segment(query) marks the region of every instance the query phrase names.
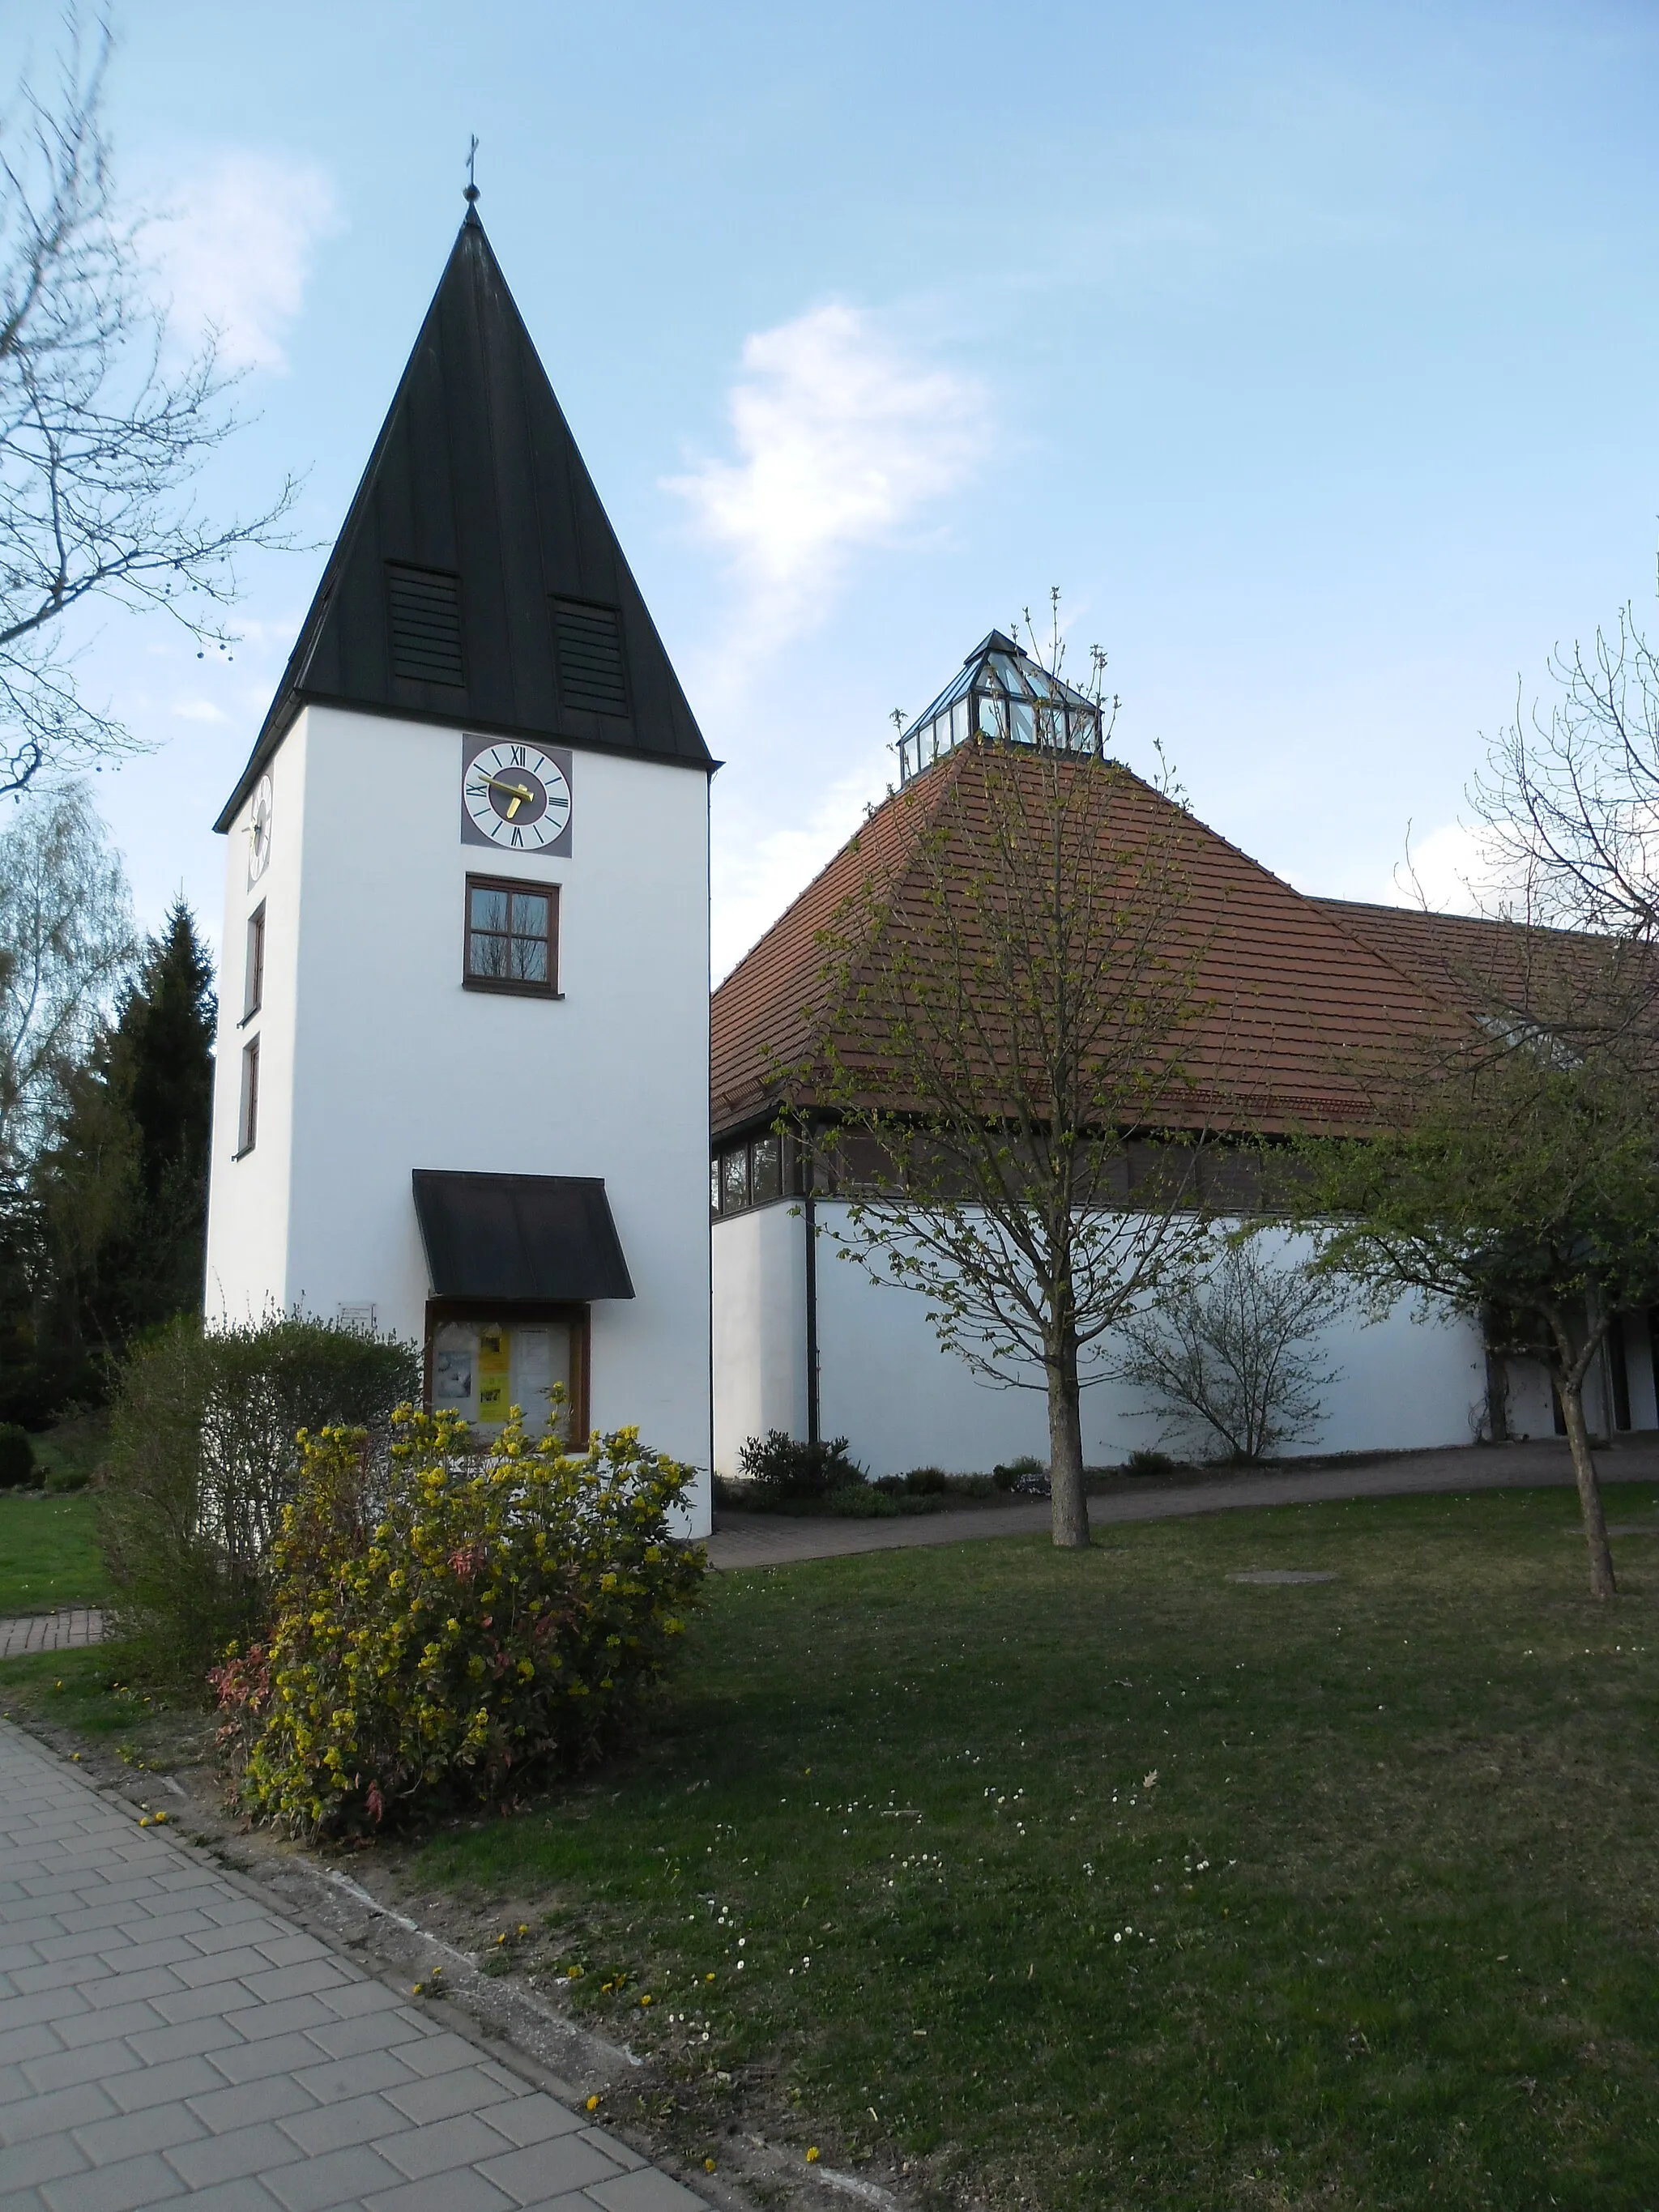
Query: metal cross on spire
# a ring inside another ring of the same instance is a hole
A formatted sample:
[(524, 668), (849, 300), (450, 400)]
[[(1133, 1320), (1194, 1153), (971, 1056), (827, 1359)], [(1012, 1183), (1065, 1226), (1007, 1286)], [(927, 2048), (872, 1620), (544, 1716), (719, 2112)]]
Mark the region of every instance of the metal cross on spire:
[(479, 190), (476, 184), (475, 173), (476, 155), (480, 143), (476, 134), (471, 134), (467, 161), (468, 182), (464, 191), (464, 197), (469, 205), (475, 204), (479, 197)]

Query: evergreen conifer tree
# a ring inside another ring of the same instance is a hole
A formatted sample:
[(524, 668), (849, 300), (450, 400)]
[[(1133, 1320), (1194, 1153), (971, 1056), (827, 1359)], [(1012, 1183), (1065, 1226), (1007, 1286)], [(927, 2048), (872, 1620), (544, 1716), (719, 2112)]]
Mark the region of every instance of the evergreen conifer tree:
[(37, 1187), (45, 1257), (40, 1332), (41, 1348), (102, 1364), (134, 1334), (199, 1303), (202, 1285), (216, 1012), (211, 966), (182, 897), (171, 908), (164, 928), (147, 946), (137, 976), (123, 994), (116, 1019), (98, 1042), (86, 1065), (71, 1078), (58, 1135), (40, 1162)]

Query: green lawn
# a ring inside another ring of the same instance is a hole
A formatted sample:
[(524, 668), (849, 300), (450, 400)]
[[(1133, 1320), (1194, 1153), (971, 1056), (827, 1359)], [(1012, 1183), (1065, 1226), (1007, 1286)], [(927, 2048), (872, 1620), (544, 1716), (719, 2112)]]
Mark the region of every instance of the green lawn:
[[(1088, 2208), (1650, 2208), (1659, 2203), (1659, 1499), (1646, 1487), (1609, 1492), (1609, 1518), (1653, 1524), (1614, 1547), (1627, 1595), (1611, 1608), (1589, 1604), (1570, 1494), (1551, 1492), (1316, 1506), (1112, 1529), (1083, 1557), (1014, 1539), (716, 1577), (665, 1711), (635, 1757), (523, 1814), (437, 1836), (415, 1858), (418, 1882), (547, 1908), (556, 1963), (582, 1967), (577, 2001), (678, 2079), (661, 2123), (697, 2158), (743, 2124), (844, 2166), (872, 2154), (911, 2166), (907, 2189), (925, 2203)], [(1335, 1571), (1328, 1584), (1241, 1587), (1230, 1572), (1277, 1566)]]
[(105, 1593), (104, 1572), (94, 1539), (92, 1500), (86, 1494), (0, 1495), (0, 1618), (43, 1612), (67, 1603), (97, 1602)]
[(125, 1685), (123, 1661), (127, 1646), (110, 1642), (100, 1646), (34, 1654), (0, 1662), (0, 1716), (40, 1721), (91, 1741), (118, 1735), (137, 1739), (140, 1752), (150, 1752), (155, 1700), (144, 1692)]

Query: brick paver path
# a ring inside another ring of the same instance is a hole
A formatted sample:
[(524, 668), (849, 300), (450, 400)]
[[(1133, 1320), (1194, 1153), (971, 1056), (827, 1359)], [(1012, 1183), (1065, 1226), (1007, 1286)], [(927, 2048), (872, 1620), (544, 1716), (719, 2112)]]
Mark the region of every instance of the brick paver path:
[(64, 1607), (47, 1613), (0, 1619), (0, 1660), (32, 1653), (89, 1646), (103, 1640), (104, 1614), (96, 1608)]
[[(1176, 1483), (1152, 1480), (1090, 1497), (1091, 1527), (1286, 1504), (1501, 1487), (1571, 1486), (1573, 1480), (1565, 1443), (1543, 1440), (1503, 1445), (1426, 1451), (1361, 1464), (1214, 1476)], [(719, 1569), (750, 1568), (911, 1547), (928, 1547), (1047, 1530), (1051, 1511), (1046, 1501), (955, 1509), (916, 1517), (866, 1521), (741, 1513), (724, 1516), (708, 1543), (710, 1564)], [(1606, 1481), (1659, 1480), (1659, 1432), (1645, 1432), (1597, 1453), (1598, 1470)]]
[(506, 2070), (159, 1829), (140, 1830), (131, 1817), (15, 1729), (0, 1723), (0, 2212), (129, 2212), (185, 2198), (203, 2212), (315, 2212), (350, 2204), (380, 2212), (513, 2212), (524, 2206), (586, 2212), (703, 2212), (702, 2200), (561, 2102)]

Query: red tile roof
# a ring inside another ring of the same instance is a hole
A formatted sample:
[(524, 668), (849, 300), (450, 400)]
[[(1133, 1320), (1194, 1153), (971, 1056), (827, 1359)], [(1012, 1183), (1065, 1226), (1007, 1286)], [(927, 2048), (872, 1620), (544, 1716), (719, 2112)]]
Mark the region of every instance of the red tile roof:
[[(1191, 1088), (1182, 1109), (1165, 1119), (1218, 1129), (1279, 1131), (1328, 1122), (1356, 1126), (1372, 1104), (1366, 1075), (1407, 1036), (1445, 1027), (1458, 997), (1409, 928), (1391, 938), (1372, 909), (1304, 897), (1127, 770), (1084, 759), (1069, 772), (1114, 777), (1108, 820), (1115, 840), (1178, 838), (1186, 891), (1178, 930), (1197, 962), (1192, 996), (1204, 1006), (1181, 1048)], [(886, 799), (714, 994), (711, 1112), (717, 1137), (764, 1117), (784, 1096), (786, 1071), (808, 1065), (837, 1036), (839, 1002), (822, 936), (866, 884), (898, 903), (919, 895), (918, 844), (954, 791), (970, 807), (987, 760), (980, 747), (963, 747)], [(798, 1077), (788, 1088), (798, 1103), (811, 1103), (813, 1085)], [(1005, 755), (1021, 773), (1038, 771), (1037, 760)]]
[[(1539, 1010), (1545, 1005), (1566, 1018), (1574, 1003), (1607, 990), (1627, 948), (1607, 938), (1498, 920), (1322, 898), (1315, 902), (1364, 944), (1414, 978), (1430, 993), (1475, 1012)], [(1629, 956), (1647, 963), (1650, 955), (1640, 947), (1629, 949)]]

